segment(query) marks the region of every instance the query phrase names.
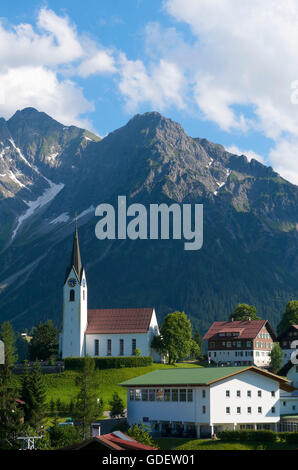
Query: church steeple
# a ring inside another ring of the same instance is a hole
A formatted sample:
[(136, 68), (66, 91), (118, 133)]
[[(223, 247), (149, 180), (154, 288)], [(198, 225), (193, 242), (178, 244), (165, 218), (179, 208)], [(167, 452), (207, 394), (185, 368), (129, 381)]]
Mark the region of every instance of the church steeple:
[(70, 264), (66, 272), (65, 280), (66, 280), (72, 268), (73, 268), (77, 276), (79, 281), (81, 281), (82, 271), (83, 273), (83, 268), (81, 260), (78, 232), (77, 223), (77, 219), (75, 222), (75, 230), (74, 235), (72, 252)]

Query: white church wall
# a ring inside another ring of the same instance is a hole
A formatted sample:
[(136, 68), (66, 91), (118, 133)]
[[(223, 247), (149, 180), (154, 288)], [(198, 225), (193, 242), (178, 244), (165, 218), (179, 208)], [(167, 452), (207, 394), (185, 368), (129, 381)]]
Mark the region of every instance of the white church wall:
[(95, 355), (95, 340), (99, 340), (99, 352), (98, 356), (102, 357), (107, 356), (108, 339), (112, 340), (111, 341), (111, 355), (116, 357), (120, 356), (120, 339), (124, 339), (124, 352), (123, 356), (132, 356), (132, 340), (135, 339), (136, 341), (136, 348), (140, 349), (142, 356), (149, 356), (151, 355), (149, 339), (147, 333), (132, 333), (130, 334), (86, 334), (86, 354), (93, 356)]

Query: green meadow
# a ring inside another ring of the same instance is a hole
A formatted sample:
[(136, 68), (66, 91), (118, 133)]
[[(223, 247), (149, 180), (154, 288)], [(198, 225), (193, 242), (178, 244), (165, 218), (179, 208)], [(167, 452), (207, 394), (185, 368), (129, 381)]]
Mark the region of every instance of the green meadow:
[[(118, 393), (124, 401), (126, 407), (126, 389), (118, 385), (120, 383), (126, 380), (148, 373), (157, 369), (180, 368), (195, 368), (200, 366), (190, 363), (180, 363), (175, 366), (171, 366), (162, 364), (154, 364), (150, 366), (142, 367), (96, 370), (95, 375), (95, 379), (98, 389), (98, 397), (104, 399), (104, 409), (109, 411), (109, 400), (111, 399), (114, 392)], [(68, 404), (75, 399), (79, 390), (76, 384), (77, 371), (66, 371), (56, 374), (47, 374), (43, 375), (43, 378), (46, 389), (46, 400), (48, 404), (53, 400), (55, 401), (59, 399), (63, 404)], [(21, 376), (16, 376), (16, 380), (21, 384)]]

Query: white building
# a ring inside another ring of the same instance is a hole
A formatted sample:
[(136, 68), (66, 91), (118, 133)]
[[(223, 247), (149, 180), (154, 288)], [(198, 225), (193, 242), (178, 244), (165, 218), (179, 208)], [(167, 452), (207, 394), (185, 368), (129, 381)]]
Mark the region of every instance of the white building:
[(228, 321), (214, 322), (203, 338), (208, 342), (208, 356), (209, 360), (219, 365), (233, 366), (254, 365), (261, 367), (266, 367), (270, 364), (271, 356), (271, 351), (277, 338), (270, 324), (267, 320), (248, 320), (244, 321)]
[(60, 351), (63, 357), (82, 357), (86, 355), (93, 356), (134, 356), (138, 348), (143, 356), (152, 356), (154, 361), (160, 361), (160, 355), (151, 349), (151, 342), (154, 335), (159, 335), (159, 328), (154, 308), (137, 308), (99, 309), (89, 310), (87, 302), (87, 284), (85, 271), (82, 265), (79, 246), (77, 225), (75, 231), (70, 265), (66, 273), (63, 290), (63, 327), (60, 339)]
[(253, 429), (268, 429), (277, 430), (277, 426), (280, 420), (280, 390), (289, 392), (293, 390), (288, 380), (253, 366), (248, 367), (222, 367), (210, 368), (168, 369), (158, 370), (122, 383), (121, 385), (127, 387), (127, 417), (130, 425), (141, 421), (145, 424), (150, 424), (153, 430), (166, 433), (173, 432), (190, 431), (199, 437), (209, 435), (224, 430)]

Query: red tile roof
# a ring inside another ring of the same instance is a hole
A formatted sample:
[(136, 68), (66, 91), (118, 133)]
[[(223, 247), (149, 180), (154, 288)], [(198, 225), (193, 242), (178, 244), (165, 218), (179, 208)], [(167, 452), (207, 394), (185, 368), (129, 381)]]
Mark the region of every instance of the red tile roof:
[(120, 309), (100, 309), (88, 310), (88, 322), (85, 334), (107, 334), (140, 333), (146, 333), (149, 328), (154, 308), (122, 308)]
[(228, 332), (235, 333), (235, 332), (239, 333), (236, 339), (252, 339), (256, 338), (258, 334), (263, 327), (266, 327), (268, 331), (271, 335), (274, 340), (277, 338), (272, 328), (267, 320), (252, 320), (250, 321), (234, 321), (218, 322), (214, 322), (213, 324), (203, 338), (203, 340), (216, 339), (220, 339), (219, 334)]
[(146, 445), (140, 443), (135, 440), (129, 436), (121, 432), (117, 431), (116, 433), (105, 434), (104, 436), (98, 436), (97, 439), (102, 440), (104, 440), (103, 439), (111, 444), (115, 444), (124, 450), (157, 450), (156, 448)]
[(118, 431), (100, 436), (96, 436), (86, 441), (74, 444), (72, 446), (68, 446), (59, 450), (88, 450), (88, 447), (92, 447), (92, 450), (97, 450), (98, 444), (102, 444), (103, 446), (113, 450), (157, 450), (156, 448), (146, 445), (140, 443), (135, 440), (129, 436), (119, 431)]

